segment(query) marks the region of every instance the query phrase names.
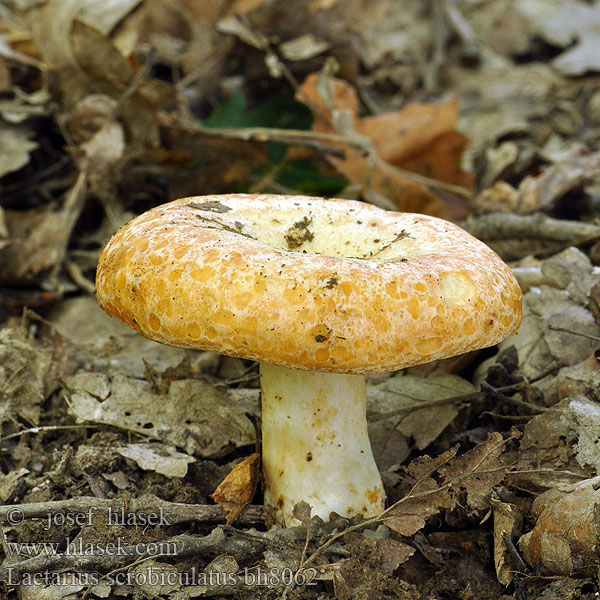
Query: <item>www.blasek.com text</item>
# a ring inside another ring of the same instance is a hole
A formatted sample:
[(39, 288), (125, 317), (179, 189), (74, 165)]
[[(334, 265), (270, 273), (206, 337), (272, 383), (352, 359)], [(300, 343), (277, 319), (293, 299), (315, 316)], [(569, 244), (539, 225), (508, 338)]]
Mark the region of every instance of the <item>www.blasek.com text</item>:
[(110, 556), (174, 556), (178, 554), (181, 546), (176, 542), (142, 542), (135, 544), (124, 544), (122, 538), (117, 537), (115, 542), (101, 543), (84, 542), (82, 538), (71, 540), (68, 536), (64, 542), (6, 542), (6, 550), (8, 555), (15, 557), (25, 557), (30, 558), (43, 554), (47, 556), (56, 556), (60, 554), (66, 556), (97, 556), (101, 555)]

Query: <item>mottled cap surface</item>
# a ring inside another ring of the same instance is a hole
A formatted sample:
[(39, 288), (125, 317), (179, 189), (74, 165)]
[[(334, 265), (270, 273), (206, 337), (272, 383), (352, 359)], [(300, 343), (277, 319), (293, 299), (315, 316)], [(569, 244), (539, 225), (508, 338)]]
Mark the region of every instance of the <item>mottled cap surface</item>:
[(450, 222), (423, 215), (385, 211), (362, 202), (294, 196), (232, 194), (186, 198), (162, 205), (141, 215), (119, 230), (104, 248), (99, 262), (96, 281), (98, 300), (104, 309), (149, 338), (170, 345), (211, 350), (230, 355), (295, 368), (351, 373), (374, 373), (390, 371), (492, 345), (516, 331), (521, 321), (521, 291), (511, 271), (490, 248)]

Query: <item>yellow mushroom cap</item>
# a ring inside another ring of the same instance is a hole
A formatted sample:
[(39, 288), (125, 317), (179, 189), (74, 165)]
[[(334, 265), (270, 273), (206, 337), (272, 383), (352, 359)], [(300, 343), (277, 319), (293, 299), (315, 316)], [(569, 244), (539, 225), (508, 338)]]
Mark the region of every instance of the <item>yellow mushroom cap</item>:
[(391, 371), (493, 345), (517, 330), (521, 320), (521, 291), (512, 272), (492, 250), (453, 223), (424, 215), (386, 211), (362, 202), (297, 196), (230, 194), (185, 198), (149, 210), (119, 230), (107, 244), (99, 260), (96, 283), (100, 306), (149, 338), (170, 345), (202, 349), (292, 368), (347, 373), (374, 373)]

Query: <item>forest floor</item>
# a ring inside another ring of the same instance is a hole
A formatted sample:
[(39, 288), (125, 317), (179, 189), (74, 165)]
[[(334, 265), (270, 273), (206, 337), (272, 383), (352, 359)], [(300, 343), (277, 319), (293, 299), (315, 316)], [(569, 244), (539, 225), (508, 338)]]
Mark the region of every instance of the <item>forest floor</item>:
[[(577, 0), (296, 0), (167, 0), (160, 2), (133, 0), (6, 0), (0, 3), (0, 591), (1, 599), (158, 598), (418, 599), (595, 598), (598, 594), (600, 376), (600, 2)], [(524, 293), (521, 330), (495, 347), (366, 379), (369, 435), (387, 493), (388, 511), (371, 519), (333, 517), (326, 523), (299, 507), (300, 526), (282, 529), (264, 504), (256, 455), (260, 417), (257, 363), (207, 352), (164, 346), (146, 339), (100, 310), (94, 294), (95, 269), (103, 245), (118, 228), (143, 211), (179, 197), (232, 192), (300, 194), (361, 200), (386, 209), (430, 214), (454, 221), (495, 250), (512, 268)], [(232, 492), (239, 515), (232, 523), (211, 495), (236, 464), (243, 473)]]

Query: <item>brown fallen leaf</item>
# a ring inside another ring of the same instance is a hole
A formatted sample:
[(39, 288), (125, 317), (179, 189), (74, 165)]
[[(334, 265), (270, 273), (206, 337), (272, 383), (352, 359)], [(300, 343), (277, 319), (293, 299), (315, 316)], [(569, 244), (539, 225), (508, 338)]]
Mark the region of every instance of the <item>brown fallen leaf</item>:
[(591, 401), (600, 402), (600, 364), (597, 357), (593, 354), (583, 361), (575, 365), (568, 367), (564, 367), (557, 373), (557, 395), (559, 400), (578, 395), (587, 396)]
[(492, 488), (503, 480), (506, 473), (506, 466), (500, 456), (504, 450), (506, 441), (499, 432), (488, 433), (487, 440), (479, 444), (469, 451), (439, 468), (439, 472), (445, 479), (444, 483), (450, 485), (456, 495), (463, 489), (466, 493), (466, 507), (473, 509), (486, 510), (489, 506), (489, 498)]
[(466, 208), (464, 199), (456, 199), (446, 205), (425, 183), (403, 172), (408, 171), (433, 180), (467, 188), (473, 185), (472, 177), (460, 169), (460, 159), (468, 139), (454, 130), (459, 111), (455, 101), (438, 106), (431, 104), (411, 104), (396, 112), (358, 118), (359, 102), (354, 88), (342, 80), (319, 73), (313, 73), (304, 80), (298, 93), (298, 99), (307, 104), (314, 114), (313, 130), (321, 132), (338, 132), (356, 141), (363, 140), (365, 146), (372, 145), (374, 155), (370, 155), (355, 147), (345, 147), (346, 158), (329, 157), (330, 162), (353, 183), (368, 188), (390, 200), (398, 210), (419, 212), (459, 218)]
[(573, 485), (547, 491), (534, 501), (532, 510), (538, 521), (533, 529), (519, 539), (519, 547), (527, 563), (536, 569), (542, 568), (542, 572), (567, 576), (589, 574), (596, 574), (599, 562), (597, 551), (598, 537), (600, 529), (600, 492), (598, 488), (600, 478), (596, 477)]
[[(460, 507), (465, 511), (481, 511), (489, 510), (489, 500), (493, 487), (502, 481), (506, 474), (506, 467), (501, 457), (506, 441), (499, 432), (488, 434), (488, 439), (459, 457), (455, 456), (459, 446), (453, 447), (435, 458), (424, 456), (415, 460), (409, 465), (407, 483), (412, 485), (410, 491), (402, 498), (386, 511), (384, 522), (389, 528), (404, 536), (411, 536), (422, 528), (431, 516)], [(510, 440), (517, 436), (516, 432), (511, 432)], [(434, 479), (433, 474), (437, 473), (438, 477)]]
[(438, 513), (444, 508), (451, 508), (453, 503), (448, 487), (441, 487), (432, 476), (441, 466), (454, 458), (458, 449), (457, 445), (436, 457), (422, 456), (412, 461), (408, 468), (409, 475), (414, 478), (415, 482), (407, 496), (397, 503), (396, 507), (391, 509), (384, 522), (388, 527), (401, 535), (410, 537), (424, 526), (428, 518)]
[[(58, 339), (50, 340), (36, 339), (30, 335), (25, 327), (4, 327), (0, 332), (0, 426), (4, 427), (6, 423), (12, 423), (11, 427), (21, 427), (16, 419), (20, 419), (33, 426), (38, 426), (43, 402), (56, 390), (58, 377), (64, 374), (67, 369), (68, 356), (63, 357), (64, 363), (57, 357), (60, 343)], [(4, 429), (3, 435), (11, 431)], [(64, 354), (67, 355), (67, 351), (63, 349)]]
[(83, 85), (87, 96), (87, 90), (100, 88), (104, 94), (117, 98), (121, 102), (119, 114), (126, 123), (130, 142), (141, 146), (160, 147), (159, 126), (155, 115), (158, 110), (166, 105), (175, 101), (174, 87), (170, 84), (143, 76), (144, 72), (135, 68), (128, 59), (124, 57), (112, 41), (91, 27), (76, 20), (71, 30), (69, 39), (74, 59), (81, 72), (85, 74), (86, 80)]
[(498, 581), (505, 586), (509, 585), (513, 579), (515, 574), (515, 566), (512, 560), (514, 548), (512, 542), (512, 538), (520, 528), (522, 516), (517, 506), (491, 498), (489, 500), (492, 508), (494, 524), (494, 560)]
[(221, 505), (225, 509), (229, 511), (225, 521), (229, 526), (241, 513), (251, 501), (254, 495), (259, 476), (259, 466), (260, 458), (257, 453), (253, 453), (236, 465), (219, 485), (211, 496), (213, 500)]
[[(511, 483), (517, 488), (537, 492), (541, 489), (546, 489), (568, 484), (590, 475), (592, 471), (579, 463), (574, 445), (579, 435), (578, 426), (574, 419), (578, 405), (571, 409), (571, 399), (567, 398), (557, 403), (541, 414), (535, 416), (526, 424), (518, 453), (518, 461), (515, 467), (515, 472), (511, 474)], [(588, 408), (593, 409), (593, 403), (587, 399)]]
[(161, 148), (151, 149), (148, 154), (154, 162), (166, 168), (166, 174), (169, 180), (169, 188), (173, 197), (183, 197), (197, 194), (200, 189), (203, 193), (220, 192), (242, 180), (254, 169), (264, 169), (268, 167), (269, 161), (266, 145), (260, 142), (241, 143), (235, 139), (222, 139), (211, 137), (205, 132), (188, 123), (184, 123), (179, 119), (163, 113), (159, 116), (161, 143)]

